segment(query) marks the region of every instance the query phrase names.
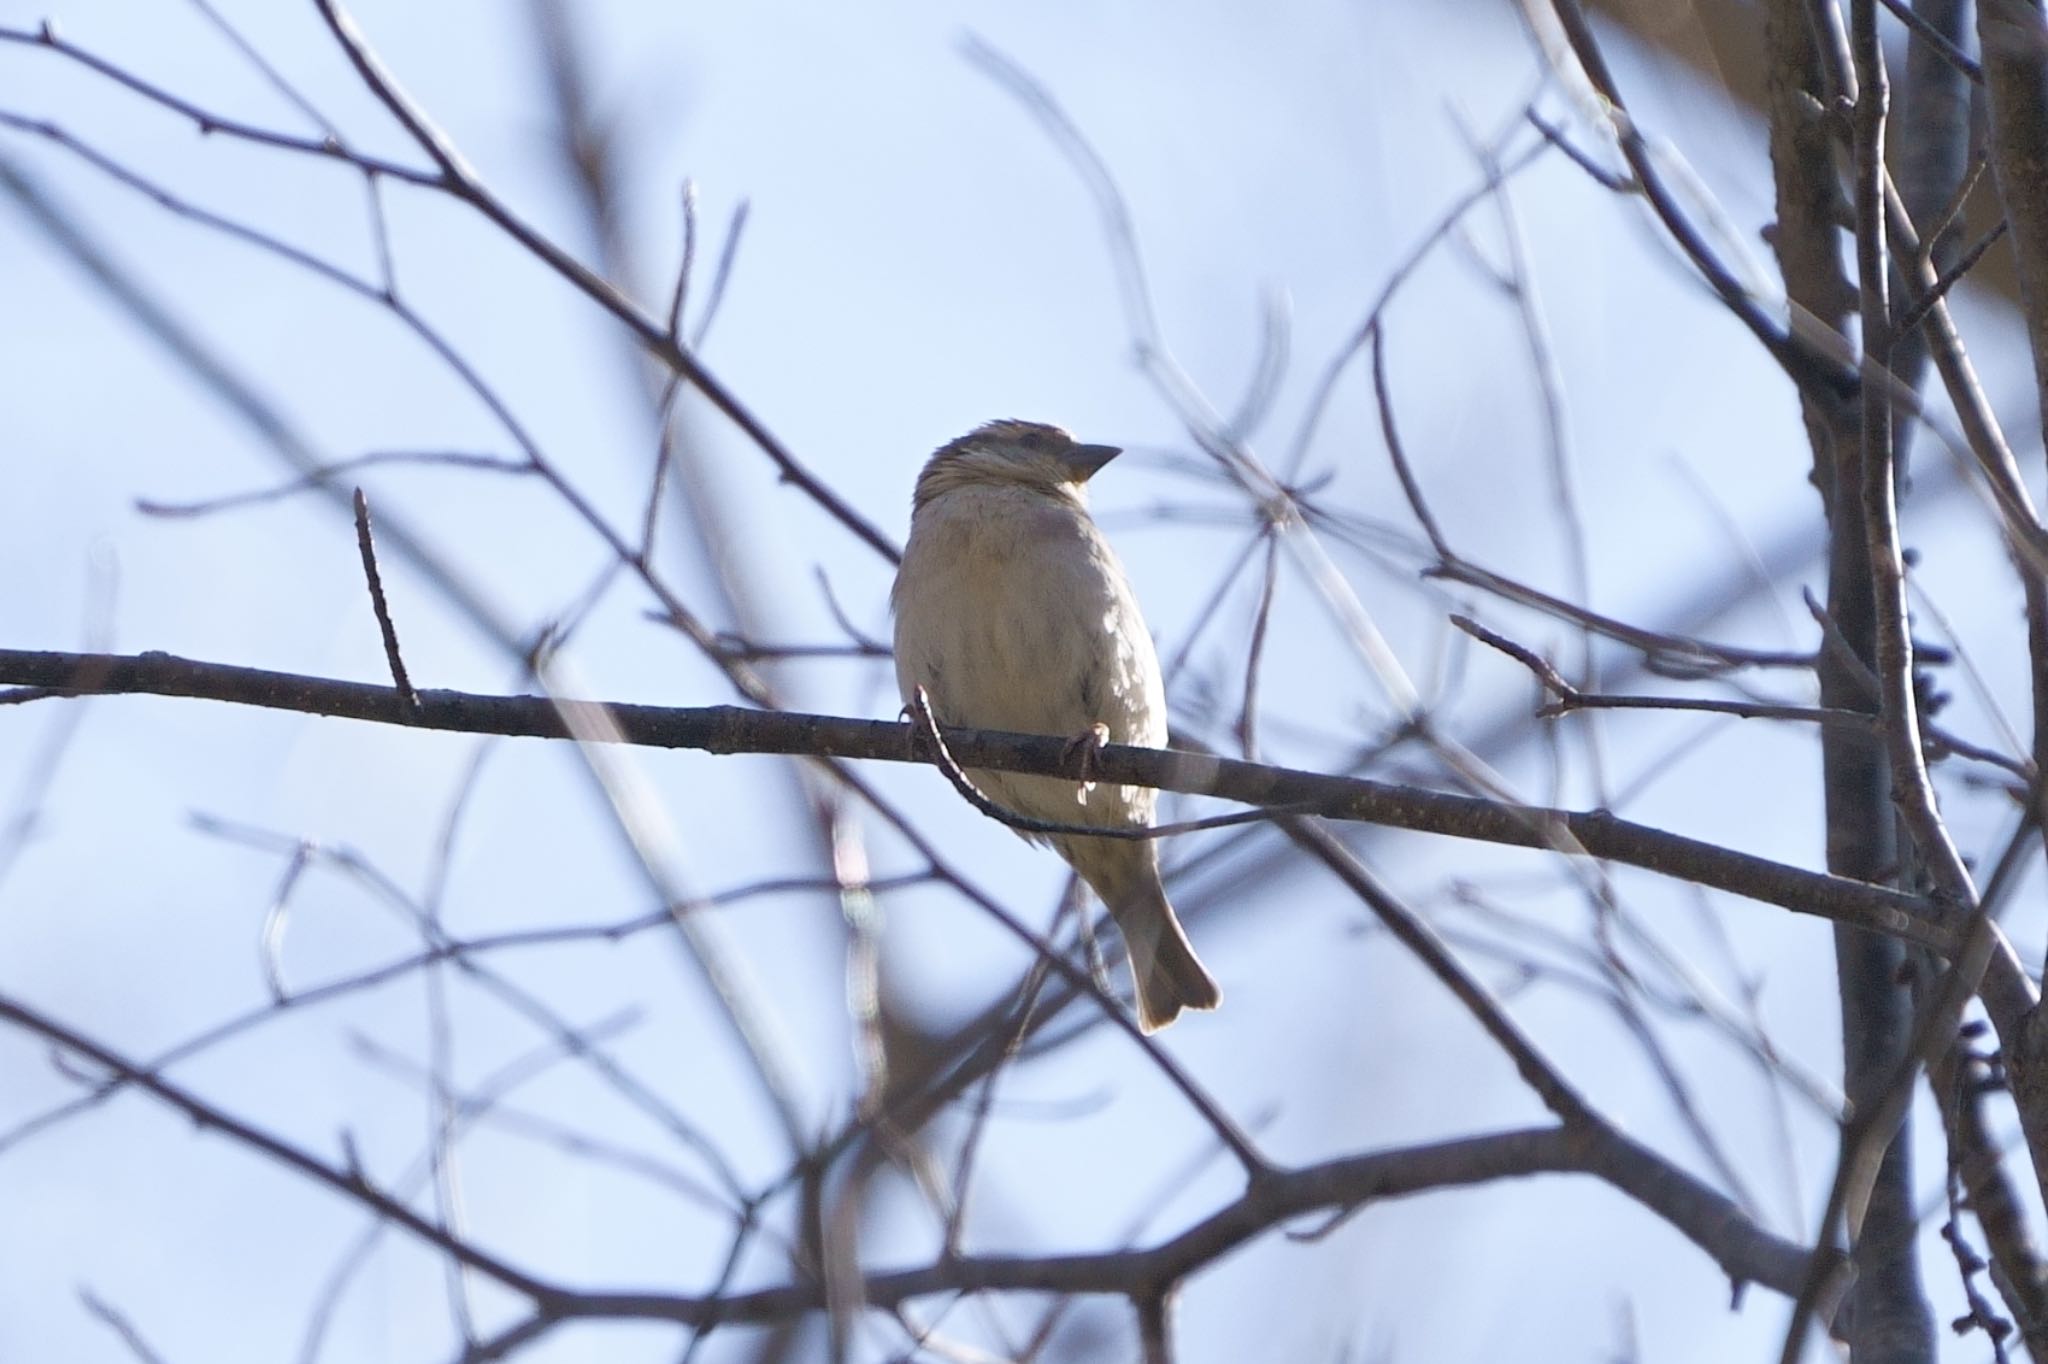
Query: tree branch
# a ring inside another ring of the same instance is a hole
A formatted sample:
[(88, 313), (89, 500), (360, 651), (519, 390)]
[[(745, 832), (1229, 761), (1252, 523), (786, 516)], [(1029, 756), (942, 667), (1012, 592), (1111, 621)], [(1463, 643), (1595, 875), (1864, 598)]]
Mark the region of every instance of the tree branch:
[[(1315, 813), (1323, 817), (1544, 850), (1566, 835), (1591, 855), (1908, 941), (1947, 956), (1956, 932), (1927, 900), (1904, 892), (1806, 870), (1619, 818), (1606, 811), (1573, 811), (1448, 794), (1416, 787), (1261, 765), (1190, 752), (1108, 745), (1095, 757), (1097, 779)], [(123, 656), (0, 649), (0, 687), (0, 705), (58, 696), (141, 694), (203, 699), (433, 730), (567, 739), (574, 718), (598, 711), (623, 743), (718, 753), (794, 754), (897, 762), (926, 761), (908, 724), (729, 706), (679, 708), (422, 690), (412, 711), (393, 688), (191, 660), (159, 652)], [(947, 743), (962, 766), (1058, 776), (1068, 772), (1067, 739), (963, 729), (947, 731)]]
[[(1236, 1200), (1170, 1239), (1150, 1247), (1084, 1254), (1031, 1256), (955, 1256), (913, 1269), (868, 1273), (863, 1282), (863, 1302), (882, 1311), (930, 1294), (992, 1291), (1119, 1295), (1142, 1301), (1294, 1217), (1320, 1211), (1356, 1208), (1377, 1200), (1542, 1173), (1583, 1173), (1600, 1178), (1661, 1216), (1707, 1251), (1735, 1285), (1756, 1283), (1788, 1295), (1797, 1290), (1808, 1263), (1808, 1250), (1761, 1230), (1726, 1199), (1642, 1146), (1612, 1133), (1589, 1140), (1554, 1127), (1515, 1130), (1424, 1145), (1363, 1153), (1273, 1175)], [(824, 1308), (824, 1285), (813, 1282), (776, 1286), (715, 1300), (680, 1294), (564, 1294), (549, 1299), (535, 1319), (518, 1323), (471, 1358), (502, 1358), (505, 1343), (523, 1343), (555, 1322), (575, 1317), (731, 1324), (770, 1322)]]

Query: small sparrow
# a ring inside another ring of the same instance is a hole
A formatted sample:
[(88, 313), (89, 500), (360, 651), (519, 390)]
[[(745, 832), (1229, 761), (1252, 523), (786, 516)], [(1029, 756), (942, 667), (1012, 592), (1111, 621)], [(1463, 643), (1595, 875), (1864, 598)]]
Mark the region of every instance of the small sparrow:
[[(910, 536), (892, 593), (896, 671), (906, 705), (922, 686), (939, 723), (1161, 748), (1167, 738), (1167, 711), (1156, 650), (1119, 561), (1087, 512), (1086, 482), (1120, 451), (1113, 446), (1081, 444), (1055, 426), (1007, 419), (991, 422), (937, 450), (916, 483)], [(1164, 891), (1153, 840), (1026, 835), (1051, 844), (1103, 901), (1124, 937), (1134, 980), (1140, 1025), (1148, 1033), (1170, 1024), (1184, 1008), (1214, 1009), (1221, 991), (1196, 957)], [(1158, 792), (1133, 785), (1099, 789), (1060, 778), (976, 770), (967, 774), (982, 791), (1005, 809), (1049, 821), (1099, 827), (1141, 827), (1153, 824)]]

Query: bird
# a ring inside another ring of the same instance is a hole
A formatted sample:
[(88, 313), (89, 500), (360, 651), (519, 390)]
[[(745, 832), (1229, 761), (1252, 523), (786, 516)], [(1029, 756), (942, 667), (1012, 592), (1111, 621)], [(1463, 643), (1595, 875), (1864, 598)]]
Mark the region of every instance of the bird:
[[(1078, 744), (1166, 747), (1167, 711), (1158, 654), (1122, 565), (1088, 512), (1087, 483), (1121, 451), (1116, 446), (1079, 443), (1058, 425), (997, 419), (938, 448), (915, 481), (910, 531), (892, 591), (895, 669), (906, 707), (922, 689), (938, 724), (1065, 737)], [(1125, 940), (1140, 1026), (1148, 1034), (1168, 1025), (1185, 1009), (1210, 1010), (1221, 1004), (1221, 989), (1197, 957), (1163, 888), (1156, 840), (1025, 833), (1052, 846), (1101, 900)], [(1126, 784), (1100, 787), (1071, 779), (970, 769), (968, 779), (1000, 807), (1045, 821), (1108, 828), (1153, 826), (1158, 791)]]

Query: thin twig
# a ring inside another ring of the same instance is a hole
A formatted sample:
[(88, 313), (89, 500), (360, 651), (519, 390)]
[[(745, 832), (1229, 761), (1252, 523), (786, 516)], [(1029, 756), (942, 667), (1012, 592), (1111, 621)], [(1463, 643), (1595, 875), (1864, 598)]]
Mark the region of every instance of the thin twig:
[(1898, 322), (1897, 334), (1903, 336), (1914, 331), (1923, 323), (1934, 306), (1944, 300), (1953, 289), (2005, 235), (2009, 229), (2009, 223), (2003, 218), (1966, 250), (1924, 290), (1920, 292)]
[(1577, 687), (1562, 677), (1548, 661), (1529, 649), (1482, 625), (1463, 613), (1452, 613), (1448, 618), (1451, 624), (1471, 637), (1519, 662), (1532, 673), (1544, 688), (1564, 701), (1570, 701), (1582, 695)]
[(706, 298), (689, 341), (692, 352), (700, 351), (706, 343), (710, 329), (719, 313), (732, 276), (743, 234), (750, 212), (750, 201), (742, 199), (736, 205), (730, 219)]
[(1249, 761), (1258, 761), (1257, 720), (1260, 675), (1277, 585), (1279, 541), (1277, 533), (1265, 536), (1267, 549), (1245, 668), (1238, 728), (1243, 758)]
[(87, 1312), (117, 1334), (131, 1355), (143, 1364), (166, 1364), (165, 1357), (151, 1346), (128, 1316), (102, 1298), (91, 1289), (81, 1287), (79, 1291), (79, 1298)]
[(682, 248), (666, 316), (666, 331), (671, 338), (679, 338), (689, 288), (694, 269), (698, 240), (697, 190), (694, 180), (686, 178), (681, 187)]
[(394, 621), (391, 615), (376, 557), (368, 502), (363, 490), (359, 487), (354, 490), (353, 501), (358, 547), (373, 608), (379, 628), (387, 661), (397, 692), (408, 710), (417, 712), (420, 699), (413, 687), (403, 660)]
[(458, 1241), (373, 1185), (361, 1168), (333, 1166), (299, 1147), (237, 1118), (184, 1088), (139, 1067), (99, 1043), (10, 998), (0, 997), (0, 1019), (88, 1061), (108, 1075), (119, 1077), (187, 1116), (196, 1125), (219, 1133), (411, 1232), (415, 1237), (474, 1268), (523, 1297), (541, 1302), (556, 1297), (559, 1291), (468, 1242)]
[(536, 472), (528, 460), (457, 451), (382, 451), (331, 463), (276, 486), (200, 500), (177, 502), (138, 497), (134, 505), (141, 514), (163, 518), (207, 517), (220, 512), (279, 501), (303, 493), (329, 488), (348, 474), (380, 465), (397, 465), (452, 468), (528, 477)]

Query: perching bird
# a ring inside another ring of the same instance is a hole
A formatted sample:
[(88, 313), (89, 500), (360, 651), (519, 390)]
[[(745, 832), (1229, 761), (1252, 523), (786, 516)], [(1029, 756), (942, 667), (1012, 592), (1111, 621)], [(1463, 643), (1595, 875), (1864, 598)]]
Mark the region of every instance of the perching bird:
[[(916, 483), (910, 536), (892, 593), (897, 677), (907, 705), (922, 686), (941, 724), (1077, 738), (1100, 726), (1109, 743), (1165, 747), (1167, 714), (1158, 656), (1122, 567), (1086, 510), (1086, 482), (1120, 451), (1114, 446), (1080, 444), (1055, 426), (1007, 419), (991, 422), (937, 450)], [(1221, 991), (1195, 956), (1162, 886), (1155, 841), (1054, 835), (1051, 844), (1103, 901), (1126, 940), (1142, 1028), (1148, 1033), (1171, 1023), (1184, 1008), (1213, 1009)], [(971, 769), (970, 779), (999, 806), (1047, 821), (1108, 827), (1152, 825), (1157, 791), (1129, 786), (1088, 788), (1071, 779)]]

